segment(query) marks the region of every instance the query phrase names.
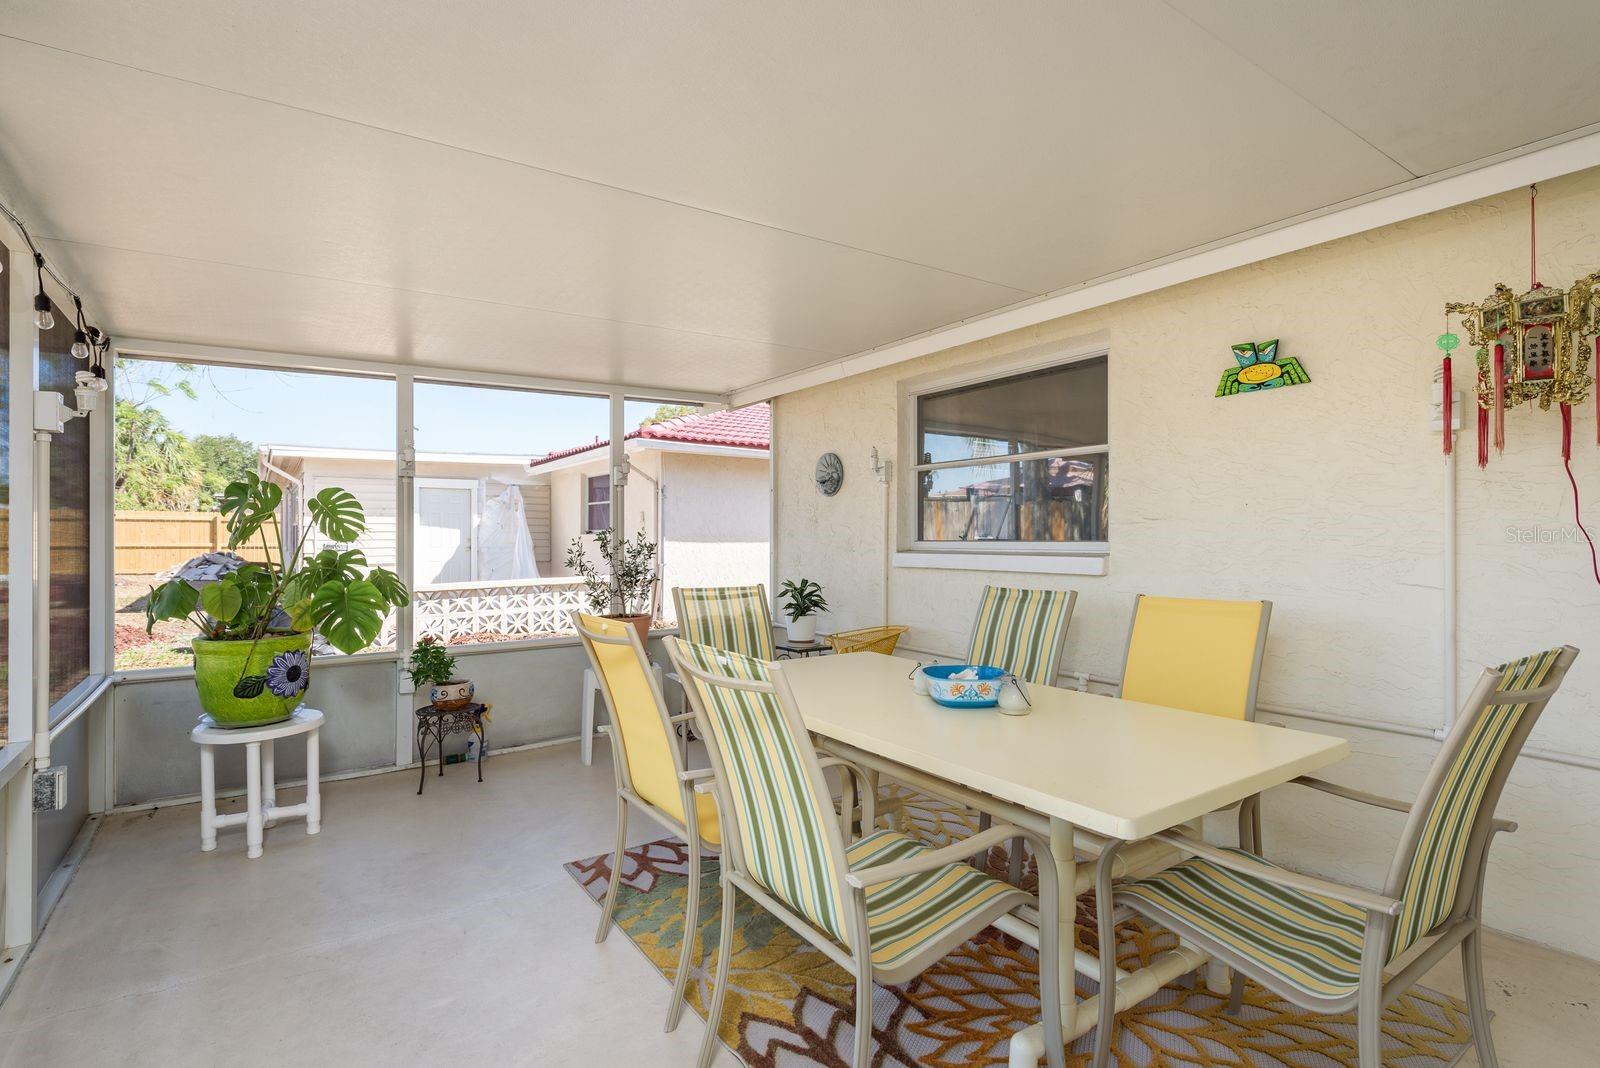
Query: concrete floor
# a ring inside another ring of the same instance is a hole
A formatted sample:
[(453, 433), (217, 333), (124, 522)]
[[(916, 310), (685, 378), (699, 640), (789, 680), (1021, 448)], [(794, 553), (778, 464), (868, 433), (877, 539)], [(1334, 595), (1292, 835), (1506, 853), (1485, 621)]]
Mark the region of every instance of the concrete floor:
[[(597, 911), (560, 868), (566, 860), (603, 851), (609, 841), (611, 773), (603, 745), (592, 768), (581, 767), (574, 746), (491, 757), (481, 786), (467, 768), (451, 768), (418, 798), (414, 772), (329, 783), (324, 788), (324, 831), (312, 839), (294, 822), (269, 832), (263, 859), (246, 861), (242, 832), (224, 832), (214, 854), (200, 854), (196, 806), (108, 817), (0, 1013), (0, 1065), (421, 1064), (473, 1062), (520, 1065), (691, 1064), (704, 1026), (692, 1012), (671, 1036), (660, 1030), (668, 987), (623, 937), (592, 943)], [(1600, 965), (1496, 936), (1486, 952), (1498, 1046), (1505, 1067), (1592, 1064), (1600, 1044)], [(1459, 994), (1459, 973), (1447, 963), (1428, 979), (1431, 986)], [(638, 820), (637, 841), (660, 834)], [(724, 1050), (717, 1068), (737, 1062)]]

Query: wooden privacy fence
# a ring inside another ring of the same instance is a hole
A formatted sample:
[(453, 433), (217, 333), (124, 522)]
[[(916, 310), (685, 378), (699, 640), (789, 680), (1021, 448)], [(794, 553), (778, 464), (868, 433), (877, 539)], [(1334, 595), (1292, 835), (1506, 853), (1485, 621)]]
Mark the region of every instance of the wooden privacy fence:
[[(115, 568), (119, 574), (154, 574), (179, 565), (200, 554), (226, 549), (228, 531), (221, 514), (208, 512), (118, 510), (115, 514)], [(264, 563), (265, 557), (260, 542), (234, 550), (247, 560)]]

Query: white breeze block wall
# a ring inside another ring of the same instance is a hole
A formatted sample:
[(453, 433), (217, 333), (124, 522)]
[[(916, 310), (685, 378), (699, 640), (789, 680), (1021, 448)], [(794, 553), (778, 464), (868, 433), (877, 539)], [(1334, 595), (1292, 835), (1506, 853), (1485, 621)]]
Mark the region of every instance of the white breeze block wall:
[[(889, 621), (913, 626), (903, 645), (947, 654), (963, 651), (981, 587), (988, 581), (1078, 589), (1080, 595), (1065, 655), (1066, 670), (1117, 676), (1134, 593), (1271, 599), (1275, 605), (1260, 700), (1267, 704), (1434, 727), (1442, 721), (1441, 558), (1444, 488), (1439, 436), (1428, 428), (1428, 403), (1446, 299), (1480, 299), (1499, 279), (1522, 288), (1528, 278), (1526, 196), (1519, 191), (780, 398), (776, 401), (777, 574), (814, 577), (826, 586), (836, 629)], [(897, 470), (891, 496), (866, 470), (870, 448), (896, 457), (897, 382), (1041, 346), (1098, 339), (1110, 348), (1110, 561), (1106, 577), (1087, 578), (888, 568), (885, 550), (905, 472)], [(1507, 415), (1508, 452), (1480, 472), (1471, 428), (1458, 439), (1461, 693), (1482, 666), (1567, 641), (1585, 651), (1529, 744), (1600, 757), (1600, 591), (1572, 522), (1572, 499), (1560, 464), (1558, 415), (1520, 410)], [(1504, 930), (1600, 959), (1600, 772), (1523, 760), (1501, 806), (1523, 829), (1497, 844), (1487, 892), (1487, 921)], [(1319, 872), (1381, 883), (1401, 821), (1287, 788), (1267, 798), (1267, 846), (1275, 858)], [(1541, 277), (1563, 286), (1600, 265), (1600, 170), (1540, 186)], [(1291, 725), (1351, 736), (1356, 753), (1330, 777), (1404, 798), (1413, 795), (1435, 747), (1431, 741), (1295, 721)], [(1233, 342), (1275, 337), (1307, 367), (1312, 384), (1225, 400), (1212, 396)], [(1574, 466), (1593, 529), (1600, 530), (1600, 466), (1592, 407), (1576, 414)], [(810, 479), (818, 454), (832, 449), (845, 458), (846, 480), (837, 498), (821, 498)]]

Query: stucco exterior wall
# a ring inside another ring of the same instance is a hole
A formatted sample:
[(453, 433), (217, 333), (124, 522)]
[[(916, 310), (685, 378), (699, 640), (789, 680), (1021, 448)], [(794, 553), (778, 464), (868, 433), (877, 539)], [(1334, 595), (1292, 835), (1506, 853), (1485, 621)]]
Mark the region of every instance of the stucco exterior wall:
[[(661, 544), (662, 572), (660, 613), (667, 620), (673, 616), (671, 590), (674, 586), (767, 583), (770, 555), (770, 478), (767, 457), (741, 458), (645, 449), (629, 449), (632, 473), (625, 497), (624, 528), (630, 537), (640, 529)], [(586, 478), (606, 472), (606, 459), (601, 459), (550, 473), (550, 511), (554, 546), (552, 574), (570, 574), (563, 561), (572, 539), (579, 536), (592, 559), (597, 557), (593, 537), (582, 532)], [(656, 493), (661, 492), (659, 521)]]
[(665, 608), (671, 616), (670, 588), (677, 586), (742, 585), (761, 583), (769, 585), (771, 520), (770, 466), (765, 456), (753, 459), (675, 453), (664, 455), (665, 519), (666, 542), (664, 547), (663, 584), (668, 591)]
[[(594, 538), (585, 531), (586, 487), (588, 477), (606, 474), (608, 467), (607, 453), (599, 449), (595, 460), (552, 472), (549, 477), (552, 553), (551, 575), (569, 575), (574, 572), (564, 564), (573, 539), (580, 539), (590, 559), (599, 559)], [(625, 495), (624, 529), (629, 538), (642, 528), (651, 540), (659, 538), (654, 500), (656, 485), (650, 480), (661, 478), (661, 455), (653, 450), (629, 450), (632, 473)]]
[[(777, 399), (775, 408), (778, 575), (819, 579), (834, 606), (826, 630), (890, 621), (913, 626), (902, 645), (945, 654), (963, 651), (981, 588), (988, 581), (1079, 590), (1065, 658), (1066, 669), (1116, 677), (1134, 593), (1272, 599), (1275, 608), (1260, 696), (1263, 704), (1434, 728), (1443, 720), (1442, 559), (1446, 467), (1427, 419), (1445, 300), (1479, 298), (1501, 279), (1521, 289), (1528, 272), (1526, 196), (1497, 197)], [(1092, 578), (889, 567), (892, 510), (908, 479), (899, 469), (889, 492), (866, 471), (869, 449), (897, 456), (897, 383), (937, 371), (1003, 361), (1035, 348), (1096, 342), (1110, 350), (1110, 573)], [(1469, 420), (1457, 466), (1461, 694), (1483, 666), (1565, 642), (1587, 650), (1533, 736), (1531, 746), (1600, 758), (1600, 591), (1572, 519), (1572, 496), (1560, 463), (1558, 415), (1518, 409), (1507, 418), (1508, 450), (1480, 472)], [(1488, 922), (1504, 930), (1600, 958), (1600, 772), (1523, 759), (1501, 807), (1523, 827), (1496, 845), (1487, 901)], [(1274, 857), (1317, 871), (1381, 883), (1401, 821), (1284, 788), (1267, 798), (1268, 846)], [(1600, 265), (1600, 171), (1540, 186), (1541, 277), (1561, 286)], [(1351, 729), (1355, 754), (1330, 777), (1404, 798), (1414, 793), (1435, 747), (1432, 741)], [(1275, 337), (1307, 367), (1312, 384), (1222, 400), (1212, 396), (1235, 341)], [(1577, 416), (1573, 468), (1595, 528), (1600, 526), (1600, 451), (1594, 447), (1593, 409)], [(838, 497), (822, 498), (810, 481), (816, 457), (829, 449), (844, 457), (847, 478)], [(1298, 719), (1291, 726), (1342, 733)]]

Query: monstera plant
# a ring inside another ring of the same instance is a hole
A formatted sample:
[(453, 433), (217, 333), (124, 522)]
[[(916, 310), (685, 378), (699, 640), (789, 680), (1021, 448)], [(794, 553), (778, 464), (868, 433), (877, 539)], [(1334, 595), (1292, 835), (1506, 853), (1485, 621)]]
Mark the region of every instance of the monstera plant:
[(341, 652), (354, 653), (368, 646), (378, 635), (389, 609), (407, 603), (409, 592), (393, 571), (369, 566), (361, 549), (328, 547), (307, 555), (305, 546), (313, 529), (329, 542), (349, 544), (367, 530), (363, 507), (349, 491), (332, 486), (305, 501), (309, 519), (295, 544), (286, 545), (277, 515), (283, 500), (282, 487), (251, 474), (226, 486), (220, 503), (229, 534), (228, 550), (259, 544), (262, 562), (247, 562), (233, 554), (213, 554), (188, 566), (152, 590), (147, 602), (147, 630), (160, 620), (190, 618), (200, 630), (193, 642), (197, 686), (202, 707), (220, 727), (255, 726), (287, 718), (304, 699), (308, 685), (313, 631)]

